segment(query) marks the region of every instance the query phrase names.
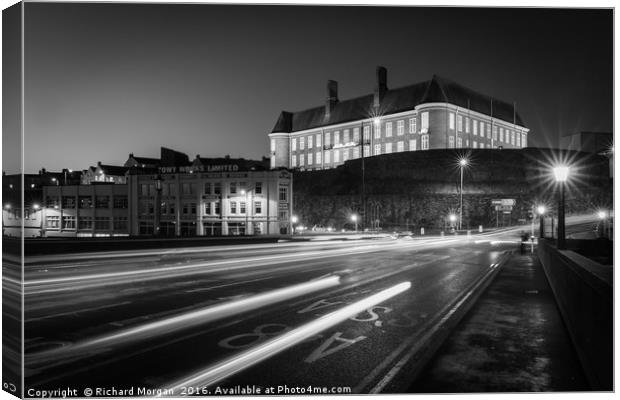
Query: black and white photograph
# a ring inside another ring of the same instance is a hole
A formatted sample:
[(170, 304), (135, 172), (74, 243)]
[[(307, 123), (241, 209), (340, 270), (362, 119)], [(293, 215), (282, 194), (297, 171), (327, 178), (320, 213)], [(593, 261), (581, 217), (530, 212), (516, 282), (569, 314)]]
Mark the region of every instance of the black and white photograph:
[(37, 1), (2, 2), (2, 398), (254, 397), (549, 393), (614, 395), (614, 6), (610, 4), (571, 5), (364, 3), (277, 3)]

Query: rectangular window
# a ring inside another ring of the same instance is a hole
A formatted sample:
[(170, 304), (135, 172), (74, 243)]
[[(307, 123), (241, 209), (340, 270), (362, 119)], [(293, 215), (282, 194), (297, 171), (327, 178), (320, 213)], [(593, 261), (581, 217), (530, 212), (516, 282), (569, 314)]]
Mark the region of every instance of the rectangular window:
[(415, 118), (410, 118), (409, 121), (409, 133), (411, 134), (416, 133), (416, 125), (415, 127), (416, 122)]
[(309, 149), (311, 149), (313, 146), (313, 136), (308, 136), (307, 140), (308, 148)]
[(429, 148), (429, 135), (422, 135), (421, 140), (421, 150), (428, 150)]
[(182, 183), (182, 194), (185, 195), (189, 195), (193, 194), (193, 185), (189, 183)]
[(79, 208), (83, 209), (86, 208), (92, 208), (93, 206), (92, 196), (79, 196), (78, 200)]
[(291, 157), (291, 166), (294, 167), (292, 168), (297, 167), (297, 156), (293, 154)]
[(469, 117), (466, 117), (465, 122), (465, 132), (468, 133), (470, 132), (470, 121)]
[(109, 217), (96, 217), (95, 220), (95, 229), (98, 230), (109, 230), (110, 228), (110, 221)]
[(359, 144), (359, 128), (354, 128), (353, 131), (353, 141), (355, 144)]
[(322, 152), (317, 152), (315, 153), (316, 163), (320, 165), (322, 162)]
[(463, 117), (461, 115), (457, 115), (457, 130), (458, 132), (462, 132), (463, 128)]
[(516, 145), (515, 140), (515, 133), (513, 130), (511, 133), (511, 143), (514, 147)]
[(254, 204), (254, 214), (262, 214), (262, 202), (260, 201), (255, 201)]
[(325, 146), (330, 146), (331, 144), (331, 135), (328, 131), (325, 135)]
[(316, 147), (321, 147), (322, 143), (322, 135), (320, 134), (316, 134)]
[(455, 114), (453, 113), (449, 113), (449, 128), (450, 130), (454, 130), (455, 128)]
[(262, 194), (262, 182), (257, 182), (255, 183), (254, 192), (256, 194)]
[(217, 195), (221, 194), (221, 182), (214, 182), (213, 185), (213, 194), (217, 194)]
[(397, 152), (403, 152), (404, 150), (404, 141), (401, 141), (397, 142)]
[(495, 125), (493, 125), (493, 137), (495, 140), (499, 140), (497, 139), (498, 137), (498, 133), (497, 126)]
[(334, 163), (336, 163), (340, 162), (340, 150), (334, 150)]
[(457, 148), (462, 148), (462, 139), (463, 138), (459, 137), (457, 139)]
[(113, 208), (118, 209), (127, 209), (128, 207), (128, 197), (126, 196), (114, 196), (113, 199)]
[(330, 162), (331, 164), (331, 150), (327, 150), (325, 153), (325, 163), (329, 164)]
[(370, 145), (364, 145), (362, 149), (362, 157), (370, 156), (371, 155), (370, 150)]
[(237, 202), (235, 201), (231, 201), (230, 204), (230, 213), (232, 214), (236, 214), (237, 212)]
[(387, 122), (386, 125), (386, 137), (391, 137), (392, 135), (392, 122)]
[(78, 224), (79, 229), (90, 230), (92, 230), (93, 226), (93, 218), (91, 217), (86, 217), (80, 216)]
[(212, 184), (210, 182), (206, 182), (204, 185), (204, 194), (211, 194), (211, 192)]
[[(487, 138), (491, 139), (491, 128), (490, 124), (487, 124), (486, 126), (487, 134)], [(483, 133), (481, 133), (481, 136), (483, 136)]]
[(485, 144), (484, 143), (480, 143), (480, 148), (485, 148)]
[(58, 229), (60, 226), (60, 217), (58, 216), (47, 216), (46, 221), (46, 227), (49, 229)]
[(416, 151), (417, 149), (417, 144), (416, 139), (412, 139), (410, 140), (409, 141), (409, 151)]
[(221, 202), (217, 201), (215, 202), (214, 203), (214, 213), (215, 215), (219, 215), (221, 214), (221, 210), (220, 203)]
[(522, 134), (521, 146), (523, 147), (527, 147), (527, 136), (526, 134)]
[(369, 142), (370, 138), (370, 125), (369, 127), (368, 125), (363, 127), (363, 139), (365, 143)]
[(312, 165), (313, 163), (313, 153), (309, 153), (308, 156), (308, 165)]
[(96, 196), (95, 201), (95, 208), (109, 208), (109, 196)]
[(299, 137), (299, 148), (300, 150), (304, 150), (305, 148), (305, 138), (303, 137)]
[(516, 133), (516, 145), (517, 147), (521, 147), (520, 139), (521, 135), (518, 133)]
[(476, 121), (474, 119), (473, 124), (473, 135), (477, 135), (478, 133), (478, 125)]
[(393, 143), (389, 142), (385, 144), (385, 153), (387, 154), (392, 153), (392, 144)]
[(58, 208), (59, 206), (59, 201), (58, 196), (47, 196), (46, 199), (46, 208)]
[(448, 147), (450, 148), (454, 148), (455, 143), (454, 138), (454, 136), (449, 136), (449, 140)]
[(204, 203), (204, 214), (207, 215), (211, 215), (213, 207), (212, 208), (213, 202), (208, 202), (210, 203)]
[(275, 152), (276, 148), (276, 144), (275, 139), (271, 139), (270, 144), (270, 150), (271, 152)]
[(399, 136), (404, 135), (404, 120), (401, 120), (397, 121), (397, 135)]
[(292, 138), (291, 141), (291, 149), (292, 151), (296, 151), (297, 149), (297, 138)]
[(353, 149), (353, 153), (352, 158), (355, 159), (359, 158), (360, 154), (359, 154), (360, 152), (360, 148), (358, 147), (354, 147)]
[(346, 144), (350, 142), (350, 133), (349, 129), (345, 129), (343, 133), (343, 144)]
[(380, 123), (375, 123), (374, 126), (374, 138), (377, 139), (381, 137), (381, 127)]
[(340, 133), (341, 132), (338, 131), (334, 132), (334, 145), (340, 144)]
[(421, 133), (425, 133), (428, 131), (429, 127), (429, 113), (427, 112), (422, 112), (421, 115)]
[(243, 201), (238, 204), (240, 204), (239, 208), (240, 210), (240, 214), (245, 214), (246, 212), (246, 202)]
[(62, 208), (75, 208), (76, 205), (74, 196), (62, 196)]
[(113, 227), (115, 231), (128, 231), (128, 221), (127, 217), (124, 217), (120, 216), (118, 217), (114, 217), (113, 220)]
[(230, 190), (229, 191), (230, 194), (236, 194), (237, 192), (237, 183), (235, 182), (230, 182), (229, 187)]
[(499, 130), (499, 135), (500, 141), (504, 141), (504, 133), (503, 128), (500, 127)]
[(473, 141), (473, 148), (477, 148), (478, 146), (477, 147), (477, 142), (475, 141)]
[(375, 144), (374, 147), (374, 155), (380, 155), (381, 153), (381, 145), (379, 144)]
[(345, 149), (342, 151), (343, 157), (343, 162), (347, 161), (349, 158), (349, 149)]
[(485, 134), (485, 127), (484, 122), (480, 121), (480, 136), (484, 136)]
[(76, 227), (76, 220), (75, 216), (63, 216), (62, 219), (62, 229), (75, 229)]
[(286, 187), (279, 187), (279, 201), (288, 201), (288, 188)]
[(303, 167), (305, 164), (305, 156), (304, 154), (300, 154), (299, 157), (299, 163), (300, 167)]

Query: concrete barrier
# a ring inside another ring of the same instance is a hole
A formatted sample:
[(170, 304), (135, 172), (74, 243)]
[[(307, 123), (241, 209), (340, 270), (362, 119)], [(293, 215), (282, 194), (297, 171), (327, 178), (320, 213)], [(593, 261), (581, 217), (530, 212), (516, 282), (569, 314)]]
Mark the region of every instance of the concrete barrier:
[(571, 250), (557, 250), (553, 242), (546, 240), (539, 240), (538, 254), (576, 351), (592, 389), (599, 391), (613, 391), (613, 267), (599, 264)]

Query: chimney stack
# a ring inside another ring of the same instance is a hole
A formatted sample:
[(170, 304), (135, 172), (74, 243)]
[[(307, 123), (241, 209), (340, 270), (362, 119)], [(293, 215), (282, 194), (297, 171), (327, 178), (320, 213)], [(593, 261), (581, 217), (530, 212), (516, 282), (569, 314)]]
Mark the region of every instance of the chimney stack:
[(379, 65), (376, 70), (377, 85), (374, 92), (374, 107), (378, 109), (384, 96), (388, 89), (387, 86), (387, 69)]
[(335, 105), (338, 101), (338, 83), (332, 80), (328, 80), (327, 85), (327, 98), (325, 106), (325, 118), (328, 119), (330, 118), (331, 112), (333, 110)]

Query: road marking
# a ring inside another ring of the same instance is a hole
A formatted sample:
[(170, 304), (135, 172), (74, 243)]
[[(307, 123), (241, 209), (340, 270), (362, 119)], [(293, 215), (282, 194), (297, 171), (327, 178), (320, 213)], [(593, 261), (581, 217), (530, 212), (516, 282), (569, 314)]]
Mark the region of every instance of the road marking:
[(244, 312), (250, 311), (282, 301), (339, 285), (339, 277), (334, 276), (329, 278), (304, 283), (270, 291), (262, 294), (255, 295), (242, 299), (215, 305), (133, 327), (79, 342), (71, 346), (58, 351), (47, 351), (29, 355), (33, 362), (43, 362), (50, 359), (56, 359), (83, 352), (109, 348), (113, 345), (124, 344), (166, 334), (191, 327), (200, 325)]
[[(312, 352), (304, 361), (307, 363), (311, 363), (317, 360), (332, 354), (349, 347), (358, 342), (367, 338), (366, 336), (360, 336), (353, 339), (341, 338), (342, 332), (337, 332), (329, 338)], [(335, 341), (342, 342), (339, 345), (329, 348)]]
[(247, 350), (222, 361), (208, 368), (194, 373), (162, 387), (176, 389), (191, 386), (209, 386), (227, 377), (237, 373), (291, 347), (368, 309), (407, 290), (411, 287), (411, 282), (403, 282), (350, 305), (349, 305), (261, 344), (252, 349)]

